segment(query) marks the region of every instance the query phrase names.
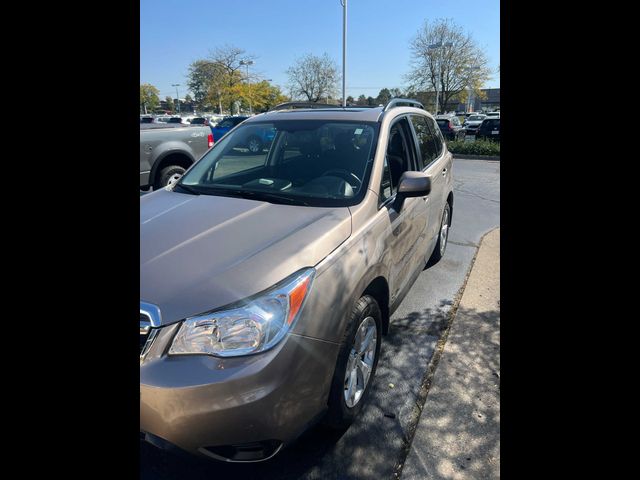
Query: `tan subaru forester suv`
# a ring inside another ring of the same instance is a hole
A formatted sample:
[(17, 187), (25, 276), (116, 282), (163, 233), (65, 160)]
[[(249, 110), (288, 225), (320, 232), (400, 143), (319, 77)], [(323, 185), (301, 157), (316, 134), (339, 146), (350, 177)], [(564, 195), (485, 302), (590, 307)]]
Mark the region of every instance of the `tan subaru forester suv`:
[[(384, 336), (388, 331), (390, 317), (427, 263), (435, 263), (444, 255), (453, 211), (452, 157), (432, 116), (413, 100), (393, 99), (386, 107), (354, 108), (279, 109), (249, 118), (224, 136), (175, 183), (140, 198), (140, 438), (157, 446), (233, 462), (252, 462), (270, 459), (318, 419), (338, 428), (348, 427), (362, 408), (372, 384)], [(246, 147), (254, 137), (266, 139), (257, 150)]]

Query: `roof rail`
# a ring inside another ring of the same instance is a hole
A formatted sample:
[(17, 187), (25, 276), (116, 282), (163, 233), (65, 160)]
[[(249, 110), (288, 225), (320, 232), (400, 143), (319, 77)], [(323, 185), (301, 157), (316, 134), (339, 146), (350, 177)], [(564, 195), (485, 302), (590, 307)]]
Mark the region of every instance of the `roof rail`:
[(415, 100), (409, 99), (397, 98), (393, 98), (395, 99), (390, 100), (384, 108), (383, 111), (386, 111), (392, 108), (399, 106), (409, 106), (419, 108), (425, 110), (423, 104)]
[(307, 102), (286, 102), (275, 106), (268, 111), (283, 110), (302, 108), (340, 108), (340, 105), (327, 104), (323, 103)]

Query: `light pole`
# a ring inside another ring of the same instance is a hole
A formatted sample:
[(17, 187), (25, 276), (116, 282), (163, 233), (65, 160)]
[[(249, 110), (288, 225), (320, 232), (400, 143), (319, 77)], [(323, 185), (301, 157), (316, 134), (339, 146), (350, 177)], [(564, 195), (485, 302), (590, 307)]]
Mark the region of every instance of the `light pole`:
[(179, 84), (172, 84), (172, 86), (176, 87), (176, 93), (177, 107), (177, 111), (179, 115), (180, 113), (180, 103), (178, 90), (177, 86), (178, 87), (181, 85)]
[(467, 111), (468, 112), (473, 109), (473, 105), (472, 101), (473, 95), (473, 86), (469, 85), (470, 79), (470, 77), (473, 71), (481, 70), (479, 66), (472, 66), (467, 69), (465, 73), (466, 73), (467, 77), (467, 88), (469, 88)]
[(342, 108), (346, 107), (346, 55), (347, 15), (347, 0), (340, 0), (343, 7), (343, 48), (342, 83)]
[[(440, 80), (441, 72), (441, 60), (436, 56), (437, 65), (436, 72), (435, 90), (436, 90), (435, 110), (435, 114), (438, 115), (439, 101), (439, 95), (438, 84)], [(444, 43), (441, 41), (434, 44), (427, 46), (428, 50), (432, 50), (435, 51), (443, 47), (449, 47), (453, 46), (453, 42), (448, 42)]]
[[(254, 62), (251, 60), (242, 60), (238, 63), (241, 65), (245, 65), (246, 66), (247, 78), (247, 87), (249, 88), (250, 84), (249, 79), (249, 65), (252, 65)], [(250, 95), (250, 91), (248, 97), (250, 112), (251, 115), (252, 113), (252, 107)]]

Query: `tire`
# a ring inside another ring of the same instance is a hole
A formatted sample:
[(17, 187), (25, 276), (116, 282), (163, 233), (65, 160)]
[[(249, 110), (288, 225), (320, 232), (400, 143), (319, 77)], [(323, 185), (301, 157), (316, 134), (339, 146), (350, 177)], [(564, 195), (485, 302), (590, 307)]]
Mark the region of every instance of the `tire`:
[(167, 186), (169, 182), (174, 175), (181, 175), (185, 173), (186, 169), (178, 165), (171, 165), (162, 169), (159, 174), (156, 182), (154, 186), (154, 189), (162, 188)]
[[(449, 203), (446, 201), (443, 212), (440, 229), (438, 235), (438, 240), (431, 256), (427, 264), (429, 266), (433, 265), (440, 261), (446, 250), (451, 219), (451, 211)], [(444, 226), (446, 221), (446, 227)], [(442, 233), (444, 228), (444, 234)]]
[[(377, 302), (372, 296), (365, 295), (358, 300), (351, 313), (339, 354), (333, 377), (328, 403), (328, 411), (324, 421), (325, 425), (335, 429), (346, 429), (354, 420), (362, 409), (369, 394), (374, 377), (380, 353), (382, 329), (382, 322), (381, 311)], [(375, 339), (372, 335), (364, 352), (356, 353), (356, 336), (367, 335), (368, 331), (375, 331)], [(353, 397), (349, 400), (353, 405), (348, 405), (346, 397), (348, 391), (349, 379), (354, 379)], [(370, 374), (365, 382), (363, 364), (370, 365)], [(356, 358), (363, 361), (359, 363), (353, 362)], [(347, 378), (347, 370), (352, 372)], [(371, 345), (375, 340), (375, 346)], [(364, 389), (360, 389), (363, 383)], [(350, 365), (354, 365), (353, 370)]]
[(256, 154), (254, 153), (258, 153), (262, 151), (262, 142), (259, 137), (258, 137), (254, 135), (250, 137), (249, 138), (247, 142), (247, 146), (250, 152)]

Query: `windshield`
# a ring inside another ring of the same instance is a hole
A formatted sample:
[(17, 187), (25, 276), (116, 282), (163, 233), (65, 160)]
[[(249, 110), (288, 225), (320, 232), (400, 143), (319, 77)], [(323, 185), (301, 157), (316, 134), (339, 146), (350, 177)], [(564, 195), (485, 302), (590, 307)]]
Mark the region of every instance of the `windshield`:
[(469, 116), (467, 120), (470, 121), (479, 121), (484, 119), (486, 117), (479, 115), (471, 115), (473, 116)]
[(272, 122), (255, 122), (240, 125), (224, 137), (187, 172), (176, 186), (176, 191), (195, 194), (234, 196), (277, 203), (331, 207), (355, 205), (361, 201), (366, 191), (377, 138), (377, 124), (319, 120), (280, 120)]

